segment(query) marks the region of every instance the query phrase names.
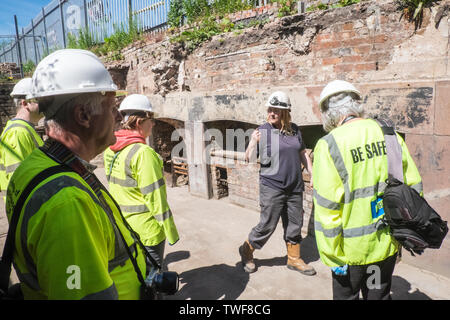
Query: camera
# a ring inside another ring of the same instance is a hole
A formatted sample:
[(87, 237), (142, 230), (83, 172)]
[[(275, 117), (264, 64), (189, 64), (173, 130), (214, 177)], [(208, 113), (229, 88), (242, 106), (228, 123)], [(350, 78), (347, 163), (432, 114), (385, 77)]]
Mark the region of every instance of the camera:
[(163, 293), (169, 295), (173, 295), (178, 291), (179, 285), (179, 275), (175, 272), (166, 271), (162, 272), (155, 268), (152, 268), (149, 273), (145, 281), (146, 285), (154, 291), (158, 293)]

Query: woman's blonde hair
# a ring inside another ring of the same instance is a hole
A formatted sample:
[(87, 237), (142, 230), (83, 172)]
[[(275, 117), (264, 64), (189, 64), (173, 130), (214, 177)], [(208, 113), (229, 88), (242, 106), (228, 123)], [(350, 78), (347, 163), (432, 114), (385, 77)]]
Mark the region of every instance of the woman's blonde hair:
[(137, 124), (138, 120), (153, 119), (154, 119), (154, 114), (151, 112), (140, 112), (130, 115), (126, 121), (122, 123), (122, 129), (130, 130), (134, 130), (137, 128)]
[[(291, 135), (293, 134), (291, 123), (292, 117), (291, 119), (290, 111), (287, 109), (279, 109), (281, 112), (280, 111), (281, 128), (280, 132), (284, 134)], [(266, 121), (269, 121), (269, 115), (267, 115), (267, 117)]]

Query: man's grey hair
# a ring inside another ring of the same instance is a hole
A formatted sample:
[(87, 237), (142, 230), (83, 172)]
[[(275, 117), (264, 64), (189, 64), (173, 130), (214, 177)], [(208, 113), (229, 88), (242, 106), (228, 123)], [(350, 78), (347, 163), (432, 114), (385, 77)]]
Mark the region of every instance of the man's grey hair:
[[(66, 127), (73, 119), (73, 108), (78, 105), (82, 105), (86, 107), (87, 111), (94, 115), (102, 113), (102, 104), (104, 97), (101, 93), (84, 93), (63, 98), (57, 97), (45, 98), (39, 101), (40, 110), (43, 110), (45, 116), (44, 127), (52, 127), (57, 130), (60, 130)], [(45, 110), (55, 110), (57, 108), (55, 113), (49, 113)], [(54, 107), (59, 103), (60, 107)]]
[(332, 96), (325, 101), (323, 105), (323, 109), (321, 111), (323, 127), (326, 132), (330, 132), (332, 130), (337, 127), (341, 119), (352, 115), (358, 117), (364, 117), (364, 112), (363, 105), (358, 102), (359, 98), (355, 93), (349, 92), (346, 92), (338, 94)]
[(22, 101), (25, 100), (26, 100), (24, 95), (23, 97), (14, 97), (13, 99), (16, 112), (16, 113), (21, 109), (22, 105)]

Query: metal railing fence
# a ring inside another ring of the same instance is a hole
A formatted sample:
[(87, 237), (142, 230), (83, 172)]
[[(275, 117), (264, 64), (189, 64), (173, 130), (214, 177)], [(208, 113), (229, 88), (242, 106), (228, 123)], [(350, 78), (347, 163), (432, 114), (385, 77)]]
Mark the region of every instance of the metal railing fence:
[[(170, 7), (171, 0), (52, 0), (48, 5), (42, 8), (35, 18), (31, 20), (28, 26), (19, 30), (16, 23), (17, 34), (11, 35), (0, 35), (0, 38), (7, 39), (0, 43), (0, 63), (9, 62), (15, 63), (19, 66), (30, 64), (36, 65), (40, 60), (53, 51), (67, 47), (69, 34), (78, 36), (81, 31), (88, 31), (93, 39), (97, 42), (103, 42), (105, 38), (111, 35), (117, 30), (128, 30), (132, 18), (139, 31), (159, 31), (167, 28), (167, 18)], [(259, 0), (257, 6), (262, 6), (268, 4), (269, 0)], [(21, 18), (14, 15), (15, 20)], [(8, 42), (8, 38), (14, 40)]]

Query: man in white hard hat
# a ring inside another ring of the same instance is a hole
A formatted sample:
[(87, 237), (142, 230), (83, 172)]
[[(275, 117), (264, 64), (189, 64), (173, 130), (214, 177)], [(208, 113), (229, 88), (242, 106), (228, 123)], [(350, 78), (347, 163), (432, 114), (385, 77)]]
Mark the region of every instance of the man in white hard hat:
[(6, 190), (10, 179), (14, 171), (19, 165), (35, 148), (43, 145), (43, 141), (34, 128), (43, 115), (39, 111), (37, 102), (34, 100), (26, 100), (26, 95), (30, 94), (31, 88), (31, 78), (24, 78), (15, 85), (10, 95), (13, 98), (16, 109), (16, 114), (12, 119), (8, 121), (0, 137), (0, 190), (3, 194), (4, 199), (6, 195)]
[(301, 244), (302, 238), (301, 231), (303, 224), (303, 198), (304, 184), (301, 167), (302, 163), (310, 175), (312, 168), (310, 159), (306, 152), (306, 147), (299, 128), (296, 124), (292, 123), (290, 114), (291, 104), (290, 100), (286, 93), (281, 91), (276, 91), (270, 95), (266, 103), (267, 111), (267, 122), (262, 125), (255, 130), (246, 152), (246, 160), (254, 159), (257, 146), (260, 156), (261, 167), (260, 174), (260, 183), (259, 187), (261, 212), (259, 223), (251, 230), (247, 238), (239, 248), (244, 271), (250, 273), (258, 270), (253, 258), (253, 252), (257, 249), (261, 249), (267, 242), (275, 230), (281, 217), (284, 232), (284, 239), (288, 255), (287, 264), (288, 269), (299, 272), (305, 275), (312, 276), (316, 274), (315, 269), (301, 258)]
[[(105, 169), (111, 193), (115, 198), (120, 206), (125, 217), (131, 226), (139, 235), (150, 254), (159, 266), (163, 265), (166, 238), (171, 246), (179, 240), (179, 236), (167, 198), (166, 185), (163, 170), (163, 162), (161, 156), (152, 148), (146, 144), (146, 140), (152, 133), (154, 114), (150, 101), (144, 94), (133, 94), (128, 96), (122, 101), (119, 110), (123, 116), (122, 128), (115, 132), (117, 139), (116, 143), (108, 148), (104, 154)], [(155, 268), (151, 260), (147, 260), (147, 269)]]
[[(313, 165), (314, 185), (313, 193), (316, 241), (320, 257), (323, 263), (332, 269), (333, 299), (358, 299), (361, 292), (364, 299), (390, 299), (391, 281), (399, 245), (389, 232), (389, 228), (382, 227), (381, 220), (384, 216), (382, 198), (388, 173), (385, 139), (381, 128), (373, 119), (364, 119), (364, 109), (361, 103), (361, 94), (350, 82), (335, 80), (326, 85), (320, 96), (319, 107), (322, 115), (323, 127), (329, 133), (318, 141), (314, 150), (314, 161)], [(397, 135), (402, 151), (404, 182), (422, 192), (421, 178), (403, 139)]]
[[(146, 274), (145, 258), (136, 236), (121, 214), (113, 199), (94, 174), (89, 161), (102, 152), (110, 145), (115, 143), (114, 127), (123, 119), (115, 106), (115, 93), (117, 89), (104, 65), (93, 53), (84, 50), (66, 49), (53, 52), (39, 63), (32, 77), (32, 93), (27, 97), (38, 99), (40, 109), (44, 114), (48, 138), (43, 147), (34, 150), (28, 158), (19, 166), (11, 179), (7, 194), (7, 212), (11, 227), (17, 226), (14, 240), (23, 239), (13, 246), (15, 266), (25, 299), (139, 299), (142, 284)], [(28, 184), (32, 186), (21, 209), (19, 198)], [(37, 184), (31, 184), (33, 177), (39, 177)], [(17, 223), (14, 217), (18, 212), (21, 217)]]

